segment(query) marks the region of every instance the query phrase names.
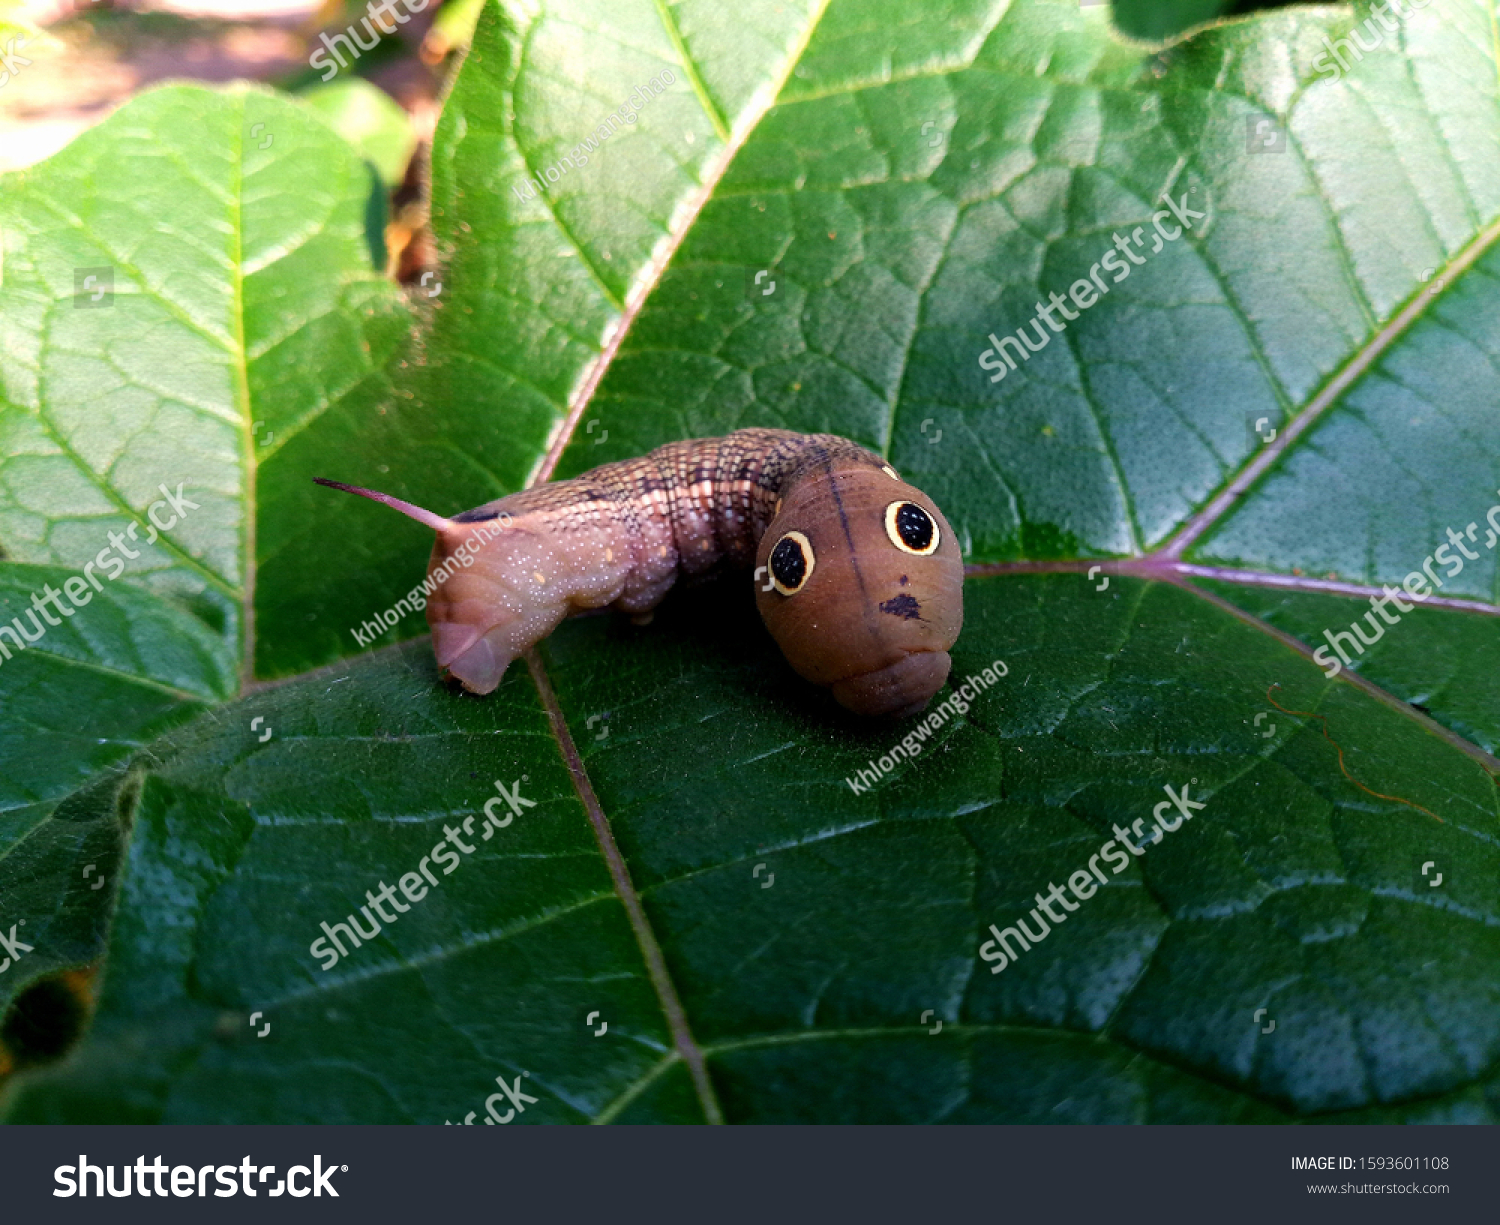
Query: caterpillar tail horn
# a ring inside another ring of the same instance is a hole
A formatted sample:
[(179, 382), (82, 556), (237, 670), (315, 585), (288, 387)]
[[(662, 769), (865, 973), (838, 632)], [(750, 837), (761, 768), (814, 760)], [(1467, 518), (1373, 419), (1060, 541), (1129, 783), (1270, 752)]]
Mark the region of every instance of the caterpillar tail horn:
[(549, 632), (567, 611), (562, 605), (553, 609), (538, 601), (531, 601), (532, 614), (529, 621), (507, 596), (503, 579), (508, 557), (491, 555), (490, 565), (475, 565), (483, 553), (475, 547), (490, 539), (489, 520), (498, 516), (453, 520), (384, 493), (323, 478), (313, 478), (317, 484), (354, 494), (385, 505), (434, 530), (438, 535), (421, 590), (438, 665), (474, 693), (488, 693), (495, 689), (509, 664), (529, 644)]
[(440, 532), (451, 529), (452, 521), (425, 509), (387, 494), (323, 478), (313, 478), (314, 483), (363, 497), (390, 507), (412, 519)]

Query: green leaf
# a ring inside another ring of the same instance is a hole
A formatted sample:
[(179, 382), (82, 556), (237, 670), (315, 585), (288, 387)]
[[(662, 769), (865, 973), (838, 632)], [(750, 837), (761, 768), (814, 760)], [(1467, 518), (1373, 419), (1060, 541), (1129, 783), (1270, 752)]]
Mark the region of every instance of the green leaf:
[(326, 84), (314, 84), (297, 95), (302, 102), (321, 116), (377, 169), (388, 189), (401, 182), (416, 144), (416, 137), (406, 112), (384, 91), (360, 78), (347, 78)]
[(472, 39), (475, 27), (485, 6), (483, 0), (450, 0), (440, 7), (433, 19), (431, 30), (437, 31), (441, 40), (441, 46), (444, 53), (451, 48), (466, 48)]
[[(1314, 648), (1328, 647), (1330, 636), (1340, 633), (1351, 670), (1494, 755), (1500, 751), (1500, 708), (1492, 679), (1500, 670), (1500, 635), (1479, 601), (1464, 607), (1419, 607), (1406, 614), (1387, 603), (1387, 611), (1399, 617), (1399, 633), (1385, 633), (1370, 647), (1363, 641), (1376, 635), (1364, 616), (1367, 605), (1352, 605), (1348, 599), (1314, 592), (1266, 589), (1207, 580), (1204, 586)], [(1359, 620), (1361, 635), (1350, 640), (1349, 622)]]
[[(0, 179), (0, 545), (0, 647), (18, 654), (0, 665), (0, 779), (0, 895), (7, 914), (49, 924), (35, 952), (0, 978), (5, 996), (49, 965), (85, 960), (100, 951), (105, 917), (99, 879), (113, 879), (122, 817), (135, 793), (122, 782), (133, 758), (164, 729), (235, 694), (254, 599), (255, 551), (264, 570), (299, 527), (295, 504), (266, 494), (289, 486), (287, 471), (316, 437), (371, 409), (373, 315), (395, 320), (396, 295), (371, 273), (367, 228), (375, 178), (330, 130), (285, 100), (256, 90), (220, 94), (175, 86), (148, 93), (32, 171)], [(61, 600), (43, 640), (25, 650), (10, 623), (48, 583), (62, 591), (70, 580), (88, 608)], [(275, 591), (257, 610), (260, 649), (303, 628), (278, 623)]]
[[(128, 781), (87, 799), (94, 822), (133, 821), (94, 1028), (68, 1061), (15, 1079), (4, 1109), (15, 1120), (460, 1122), (507, 1109), (497, 1078), (534, 1098), (513, 1121), (1495, 1122), (1500, 1095), (1500, 816), (1496, 716), (1483, 673), (1500, 608), (1487, 516), (1500, 491), (1489, 387), (1500, 211), (1500, 78), (1488, 6), (1456, 0), (1387, 31), (1339, 10), (1296, 10), (1213, 26), (1158, 52), (1118, 40), (1103, 12), (1043, 0), (711, 5), (545, 3), (485, 10), (433, 145), (433, 218), (444, 267), (410, 351), (401, 309), (364, 279), (366, 357), (301, 349), (300, 380), (355, 388), (256, 480), (255, 656), (261, 675), (300, 674), (212, 708), (110, 718), (145, 747), (108, 758)], [(675, 594), (649, 627), (600, 616), (567, 623), (484, 700), (443, 688), (422, 640), (351, 658), (343, 632), (398, 600), (420, 576), (427, 533), (379, 508), (305, 484), (314, 473), (380, 487), (448, 514), (535, 480), (748, 424), (837, 431), (875, 448), (944, 506), (971, 563), (952, 686), (990, 670), (995, 682), (938, 695), (932, 723), (869, 724), (793, 677), (753, 613), (743, 578)], [(1451, 527), (1474, 551), (1424, 607), (1381, 619), (1369, 601), (1439, 558)], [(996, 967), (990, 928), (1040, 922), (1041, 896), (1094, 874), (1032, 945)], [(411, 883), (373, 938), (330, 963), (323, 928)], [(1051, 332), (1033, 304), (1071, 292), (1129, 247), (1131, 270)], [(1359, 619), (1379, 641), (1329, 678), (1313, 650)], [(663, 69), (674, 77), (582, 159), (563, 159)], [(996, 380), (984, 352), (1028, 325), (1037, 348)], [(1329, 55), (1355, 26), (1370, 49), (1343, 71)], [(339, 275), (307, 268), (300, 292), (327, 295)], [(1151, 249), (1154, 216), (1193, 222)]]
[[(219, 640), (195, 618), (148, 593), (122, 583), (84, 589), (84, 608), (61, 602), (63, 618), (49, 608), (39, 620), (30, 596), (58, 590), (75, 574), (62, 567), (0, 563), (0, 682), (5, 715), (0, 727), (0, 917), (27, 924), (25, 934), (38, 950), (0, 976), (0, 1008), (27, 982), (48, 970), (90, 959), (101, 949), (105, 914), (100, 891), (115, 880), (124, 811), (134, 800), (127, 770), (142, 744), (234, 694), (234, 663)], [(78, 711), (89, 711), (89, 728), (80, 724)], [(34, 644), (24, 645), (40, 628), (44, 635)]]
[(1114, 0), (1113, 7), (1114, 20), (1122, 32), (1134, 37), (1154, 41), (1170, 38), (1196, 26), (1223, 16), (1236, 7), (1235, 0)]
[[(80, 567), (134, 520), (141, 523), (164, 485), (199, 504), (127, 566), (129, 581), (189, 606), (234, 649), (248, 652), (243, 618), (253, 590), (254, 563), (274, 567), (300, 527), (296, 508), (278, 493), (316, 440), (350, 430), (351, 421), (373, 413), (379, 380), (369, 319), (395, 309), (396, 295), (372, 273), (372, 207), (379, 208), (376, 177), (320, 122), (285, 100), (254, 89), (216, 96), (196, 88), (170, 87), (151, 92), (27, 174), (7, 176), (0, 204), (5, 242), (0, 334), (8, 360), (0, 371), (0, 423), (5, 443), (0, 469), (0, 540), (12, 560)], [(258, 632), (261, 651), (293, 633), (279, 618), (274, 588)], [(251, 530), (258, 497), (268, 512)]]

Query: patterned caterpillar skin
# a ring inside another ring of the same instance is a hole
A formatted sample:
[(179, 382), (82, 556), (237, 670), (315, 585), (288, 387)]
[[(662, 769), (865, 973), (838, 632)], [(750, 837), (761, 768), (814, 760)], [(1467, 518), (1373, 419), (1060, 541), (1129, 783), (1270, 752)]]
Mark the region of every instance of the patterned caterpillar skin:
[[(793, 669), (857, 714), (902, 717), (919, 712), (946, 681), (962, 619), (962, 561), (955, 535), (936, 505), (875, 454), (839, 436), (748, 428), (723, 437), (670, 443), (636, 459), (606, 464), (574, 478), (523, 490), (446, 519), (383, 494), (319, 480), (392, 506), (438, 531), (427, 573), (445, 575), (428, 598), (427, 613), (438, 664), (476, 694), (494, 691), (509, 663), (573, 613), (611, 605), (644, 621), (678, 579), (724, 566), (756, 567), (756, 604)], [(472, 554), (464, 569), (449, 559)]]

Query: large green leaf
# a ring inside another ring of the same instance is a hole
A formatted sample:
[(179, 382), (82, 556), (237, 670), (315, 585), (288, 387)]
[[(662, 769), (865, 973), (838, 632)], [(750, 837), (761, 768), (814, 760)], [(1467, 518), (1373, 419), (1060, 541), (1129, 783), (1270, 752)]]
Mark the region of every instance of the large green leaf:
[[(1500, 824), (1494, 778), (1500, 711), (1472, 664), (1492, 651), (1497, 573), (1482, 528), (1500, 483), (1485, 377), (1498, 335), (1492, 243), (1500, 229), (1500, 76), (1486, 3), (1431, 5), (1332, 80), (1319, 57), (1352, 27), (1347, 10), (1294, 11), (1216, 26), (1156, 54), (1116, 40), (1105, 7), (1039, 0), (706, 4), (545, 2), (487, 9), (445, 111), (433, 153), (433, 217), (445, 265), (426, 293), (420, 346), (405, 354), (401, 313), (366, 281), (363, 365), (308, 347), (297, 379), (358, 390), (300, 432), (239, 511), (258, 525), (253, 658), (277, 682), (198, 716), (186, 661), (138, 657), (181, 706), (124, 705), (101, 725), (122, 747), (41, 780), (108, 830), (133, 819), (97, 1018), (70, 1060), (17, 1079), (6, 1102), (14, 1120), (459, 1121), (506, 1109), (496, 1078), (534, 1097), (518, 1121), (1494, 1121), (1500, 1114)], [(482, 701), (444, 688), (421, 640), (359, 656), (349, 630), (397, 600), (420, 576), (426, 532), (375, 507), (303, 486), (313, 472), (381, 487), (449, 514), (533, 480), (748, 424), (837, 431), (876, 448), (943, 505), (972, 562), (954, 683), (1003, 659), (1006, 674), (870, 787), (859, 777), (913, 731), (847, 717), (785, 668), (739, 581), (677, 594), (645, 629), (603, 616), (567, 624)], [(1166, 787), (1203, 805), (998, 974), (983, 944), (1164, 800)], [(1001, 382), (980, 357), (1165, 205), (1201, 214)], [(1476, 557), (1331, 680), (1310, 656), (1472, 521)], [(316, 938), (407, 873), (410, 908), (324, 971)], [(543, 193), (521, 190), (664, 68), (676, 80)], [(473, 841), (429, 890), (418, 872), (447, 837)], [(324, 261), (295, 283), (314, 296), (346, 283)], [(153, 599), (202, 611), (198, 592), (166, 586)], [(5, 409), (7, 423), (48, 398), (35, 386)], [(485, 809), (514, 818), (480, 839)]]
[[(101, 948), (107, 912), (100, 890), (112, 890), (120, 853), (121, 819), (136, 799), (128, 768), (143, 744), (234, 693), (233, 662), (214, 635), (192, 615), (122, 582), (102, 589), (36, 644), (16, 653), (2, 636), (7, 654), (0, 676), (4, 715), (0, 732), (0, 916), (6, 936), (15, 922), (35, 951), (0, 975), (0, 1006), (7, 1005), (21, 984), (48, 971), (93, 958)], [(72, 572), (57, 566), (0, 563), (0, 625), (32, 607), (30, 594), (62, 589)]]
[[(50, 924), (35, 952), (0, 976), (0, 1002), (46, 967), (97, 952), (105, 916), (98, 882), (114, 876), (117, 794), (130, 759), (167, 726), (235, 694), (248, 655), (256, 564), (275, 574), (278, 554), (304, 529), (305, 478), (294, 466), (332, 446), (356, 451), (380, 381), (376, 347), (401, 333), (396, 296), (370, 269), (375, 177), (331, 131), (287, 100), (254, 90), (220, 95), (177, 86), (148, 94), (41, 166), (0, 181), (0, 542), (6, 561), (0, 574), (0, 644), (10, 653), (18, 640), (8, 621), (71, 576), (87, 607), (60, 602), (66, 620), (0, 667), (0, 902), (9, 921)], [(264, 647), (280, 599), (272, 586), (258, 630)]]

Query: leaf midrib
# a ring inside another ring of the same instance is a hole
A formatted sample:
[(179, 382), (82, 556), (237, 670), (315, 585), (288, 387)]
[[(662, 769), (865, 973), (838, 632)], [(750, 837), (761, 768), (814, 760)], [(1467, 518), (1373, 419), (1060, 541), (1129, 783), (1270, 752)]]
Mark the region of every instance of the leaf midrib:
[(229, 260), (232, 287), (231, 320), (234, 333), (231, 359), (239, 410), (239, 423), (244, 476), (244, 497), (241, 516), (243, 537), (244, 575), (241, 626), (241, 694), (254, 680), (255, 634), (255, 589), (257, 573), (256, 533), (257, 482), (258, 470), (251, 419), (252, 408), (248, 377), (248, 353), (245, 333), (243, 199), (244, 173), (244, 133), (249, 93), (240, 93), (240, 121), (231, 162), (233, 181), (229, 196), (231, 211), (229, 240), (233, 247)]
[[(678, 213), (678, 229), (659, 246), (635, 280), (604, 349), (583, 373), (555, 440), (526, 484), (528, 488), (548, 480), (630, 328), (734, 158), (776, 100), (802, 58), (831, 0), (819, 0), (773, 87), (766, 90), (763, 103), (755, 112), (744, 115), (738, 133), (731, 133), (709, 99), (701, 77), (663, 0), (653, 0), (660, 18), (678, 51), (700, 103), (724, 145), (688, 206)], [(724, 1121), (722, 1110), (663, 953), (629, 873), (629, 866), (614, 840), (608, 817), (601, 807), (539, 654), (532, 648), (526, 656), (534, 687), (552, 726), (559, 749), (595, 833), (617, 893), (626, 912), (679, 1057), (687, 1067), (704, 1120), (713, 1125)]]

